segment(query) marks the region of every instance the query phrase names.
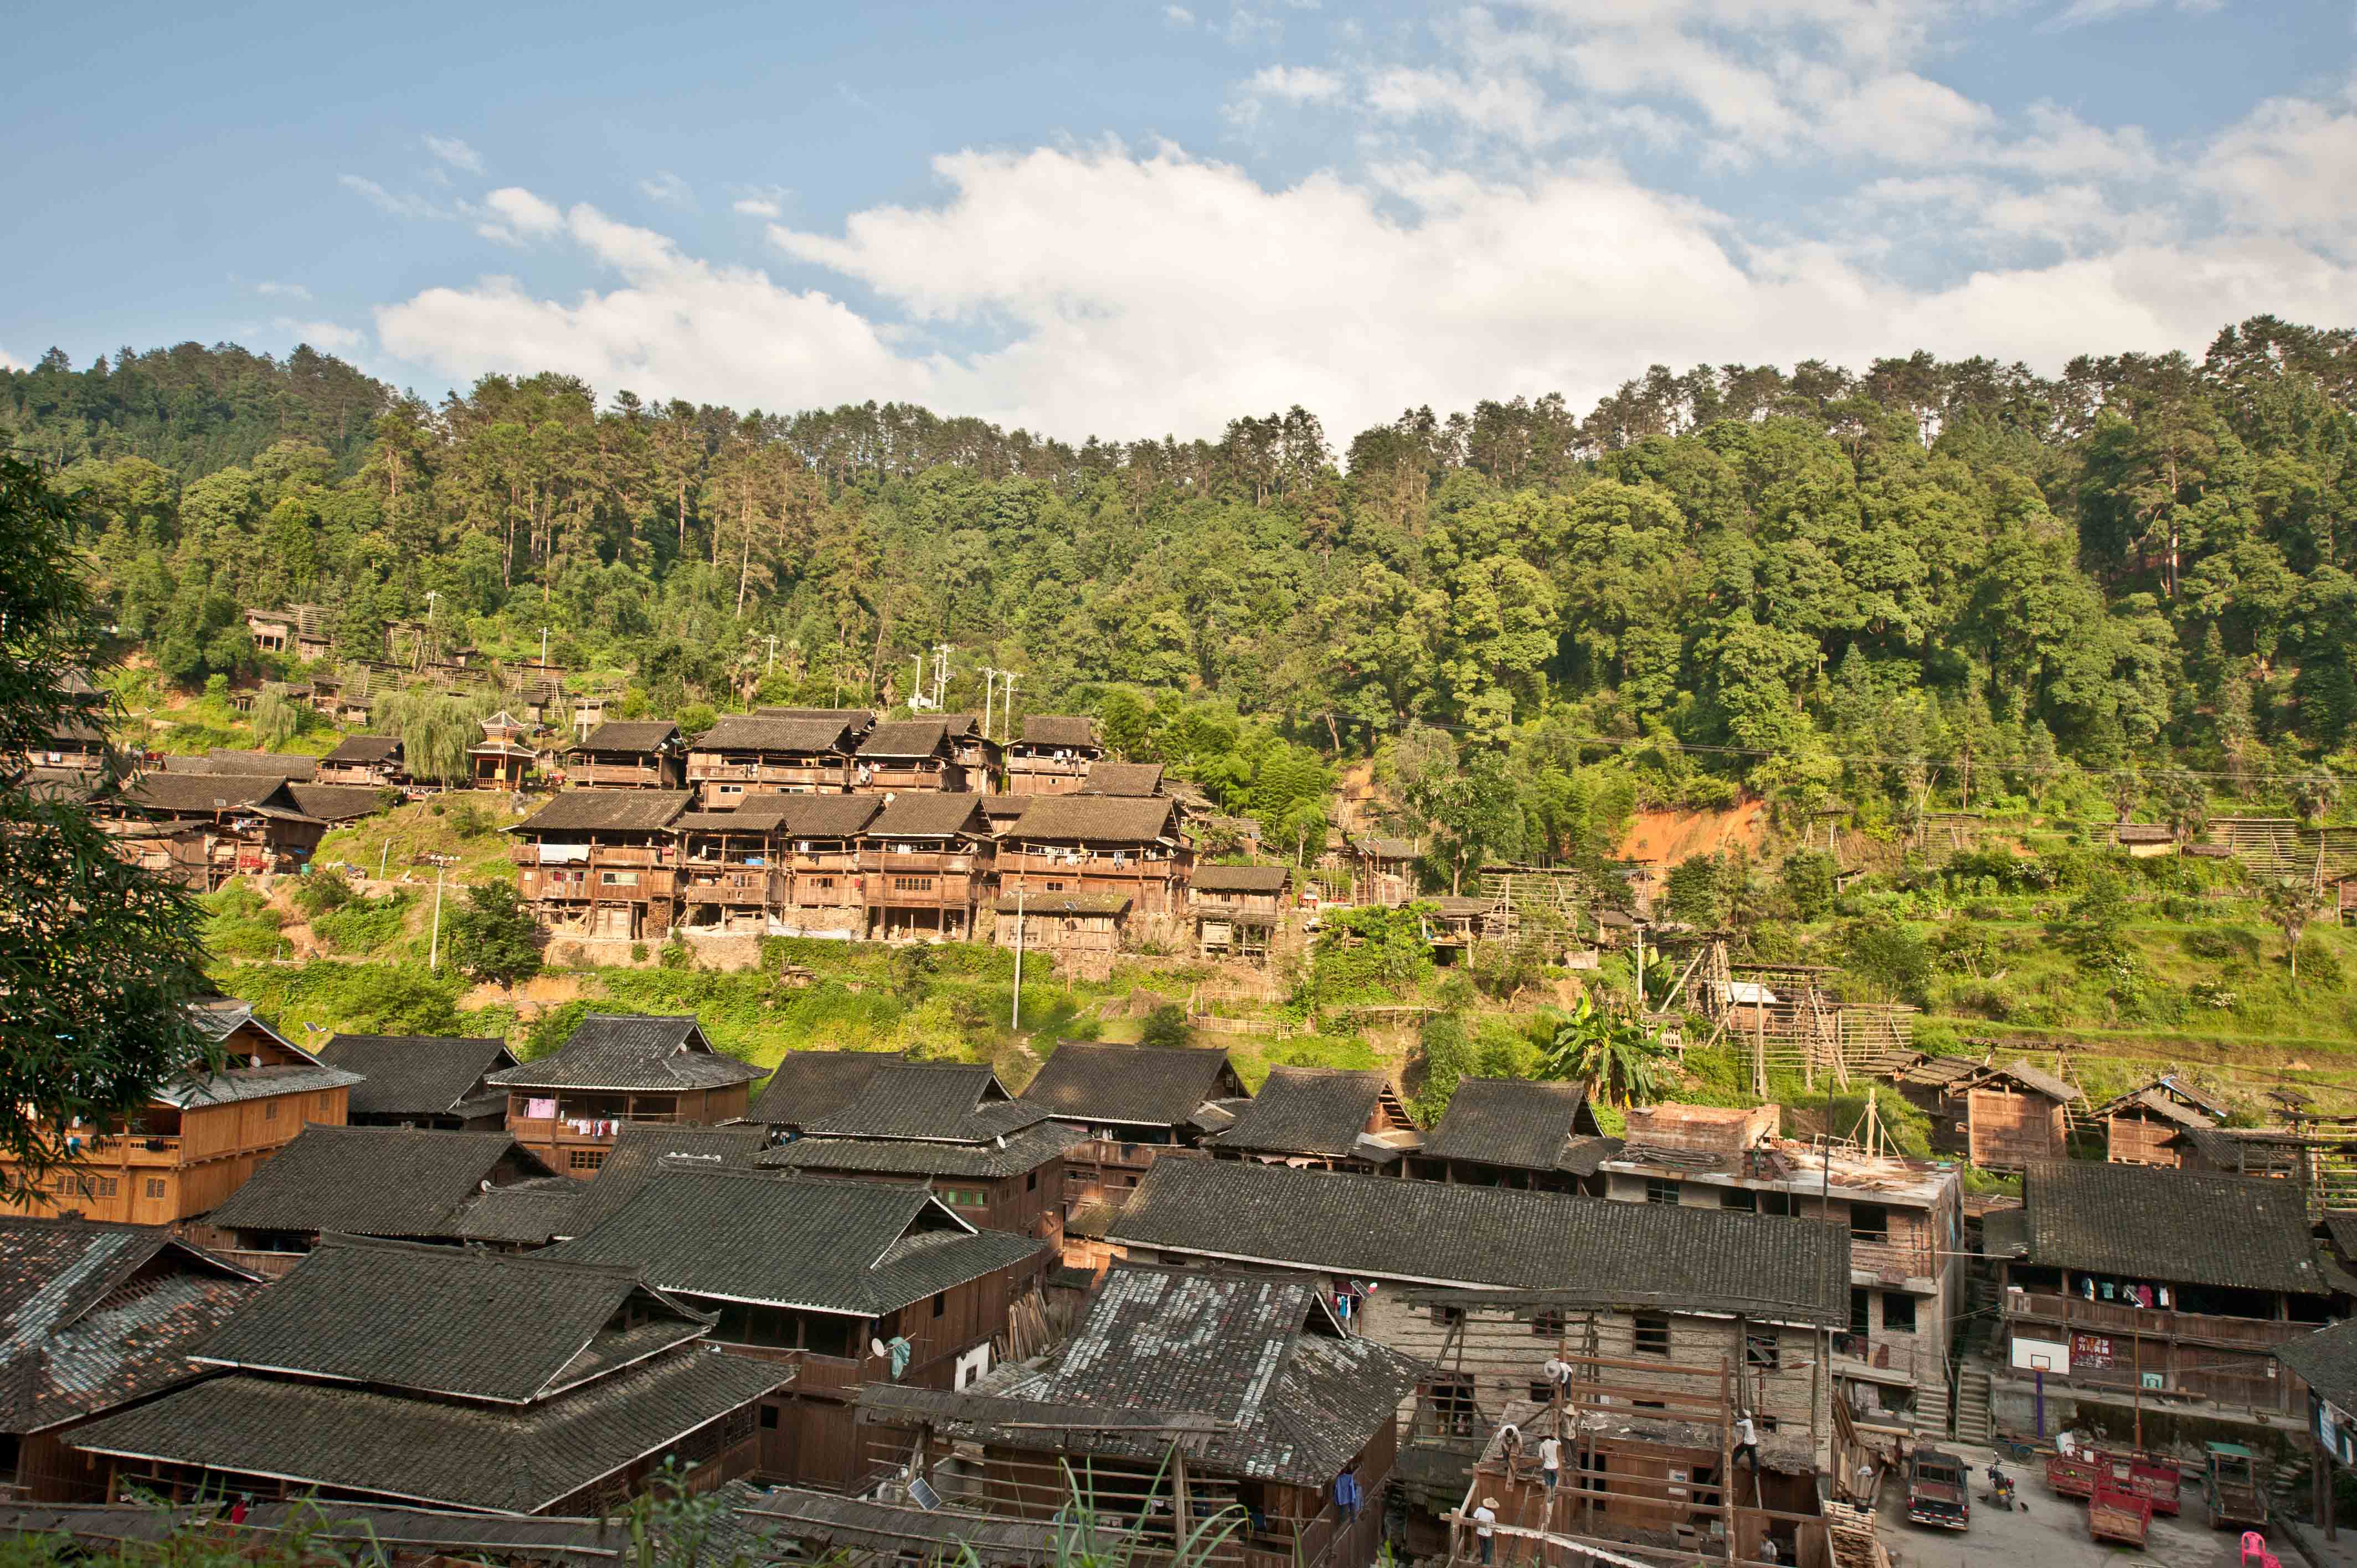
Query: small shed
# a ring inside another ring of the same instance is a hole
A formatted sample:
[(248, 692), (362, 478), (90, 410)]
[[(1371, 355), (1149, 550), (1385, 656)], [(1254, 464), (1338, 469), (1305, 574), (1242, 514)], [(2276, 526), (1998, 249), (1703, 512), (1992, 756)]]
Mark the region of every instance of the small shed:
[(2172, 1073), (2162, 1075), (2100, 1108), (2105, 1133), (2107, 1160), (2114, 1163), (2174, 1166), (2180, 1165), (2184, 1144), (2179, 1135), (2187, 1130), (2215, 1128), (2227, 1112), (2223, 1102)]
[(1953, 1083), (1936, 1133), (1961, 1134), (1963, 1155), (1984, 1170), (2018, 1171), (2035, 1162), (2066, 1159), (2071, 1109), (2084, 1102), (2084, 1095), (2072, 1084), (2026, 1063), (1987, 1065)]

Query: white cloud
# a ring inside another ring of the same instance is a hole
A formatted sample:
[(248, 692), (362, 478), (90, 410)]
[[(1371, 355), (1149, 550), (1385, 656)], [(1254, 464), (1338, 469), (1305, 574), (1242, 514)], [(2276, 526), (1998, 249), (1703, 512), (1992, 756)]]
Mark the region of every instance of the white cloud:
[(1164, 6), (1163, 16), (1168, 24), (1180, 27), (1189, 27), (1195, 25), (1197, 19), (1195, 14), (1184, 5), (1173, 4)]
[(339, 183), (359, 195), (387, 215), (407, 219), (443, 220), (454, 216), (452, 212), (425, 199), (408, 193), (394, 193), (374, 180), (347, 173), (339, 176)]
[[(2112, 20), (2118, 17), (2156, 8), (2163, 0), (2071, 0), (2046, 26), (2054, 28), (2063, 28)], [(2219, 9), (2223, 0), (2175, 0), (2174, 9), (2186, 14), (2206, 14)]]
[(450, 166), (466, 172), (479, 175), (484, 173), (484, 165), (480, 155), (462, 139), (426, 134), (421, 139), (423, 145), (435, 157)]
[(512, 276), (486, 276), (468, 287), (436, 287), (375, 311), (379, 341), (387, 352), (464, 381), (491, 371), (524, 373), (551, 369), (579, 374), (605, 390), (632, 389), (647, 396), (726, 400), (741, 407), (792, 408), (872, 397), (925, 399), (933, 390), (930, 366), (893, 354), (873, 325), (822, 293), (782, 288), (759, 269), (714, 264), (686, 256), (660, 233), (623, 223), (584, 203), (563, 213), (560, 233), (587, 260), (619, 279), (608, 291), (587, 291), (570, 302), (534, 297)]
[(260, 281), (252, 285), (255, 294), (266, 297), (278, 297), (307, 302), (313, 297), (307, 287), (299, 284), (271, 281)]
[(485, 198), (484, 206), (491, 216), (478, 225), (478, 233), (497, 242), (521, 247), (530, 239), (544, 238), (555, 233), (563, 225), (563, 213), (554, 206), (521, 187), (497, 188)]
[(1263, 68), (1251, 78), (1245, 86), (1250, 92), (1297, 102), (1324, 102), (1339, 98), (1344, 86), (1341, 77), (1333, 71), (1320, 68), (1278, 64)]
[(305, 321), (281, 317), (274, 324), (282, 331), (298, 341), (318, 349), (332, 351), (348, 351), (358, 347), (364, 341), (363, 335), (355, 329), (328, 321)]
[(742, 198), (732, 203), (732, 209), (738, 214), (771, 220), (782, 217), (782, 208), (778, 201), (765, 198)]
[(2237, 224), (2289, 232), (2315, 241), (2343, 245), (2357, 241), (2357, 206), (2352, 206), (2351, 192), (2357, 189), (2357, 108), (2330, 106), (2308, 101), (2282, 99), (2264, 102), (2240, 124), (2229, 130), (2206, 153), (2196, 176), (2201, 187), (2214, 195)]
[(640, 181), (639, 189), (649, 199), (662, 204), (682, 209), (693, 209), (695, 204), (693, 189), (685, 180), (669, 170), (663, 170), (653, 177)]

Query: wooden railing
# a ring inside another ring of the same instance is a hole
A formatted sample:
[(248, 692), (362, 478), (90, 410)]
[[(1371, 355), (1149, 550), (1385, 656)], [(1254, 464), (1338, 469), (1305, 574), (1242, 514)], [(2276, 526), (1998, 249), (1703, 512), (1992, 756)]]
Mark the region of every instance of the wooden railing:
[(2268, 1348), (2313, 1334), (2319, 1325), (2142, 1308), (2119, 1303), (2092, 1302), (2070, 1294), (2007, 1291), (2002, 1299), (2006, 1316), (2035, 1318), (2064, 1323), (2088, 1331), (2197, 1341), (2232, 1347)]
[(685, 902), (712, 902), (732, 904), (763, 904), (783, 900), (783, 875), (765, 868), (731, 871), (707, 871), (690, 864), (679, 879), (679, 897)]
[(768, 763), (716, 761), (691, 756), (686, 772), (690, 782), (714, 781), (842, 785), (849, 771), (847, 764), (837, 762)]

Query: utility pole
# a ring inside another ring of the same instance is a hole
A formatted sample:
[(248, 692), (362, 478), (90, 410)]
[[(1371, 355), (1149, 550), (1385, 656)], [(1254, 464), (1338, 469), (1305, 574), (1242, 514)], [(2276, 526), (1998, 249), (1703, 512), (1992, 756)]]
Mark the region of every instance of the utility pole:
[(433, 663), (433, 646), (436, 628), (436, 614), (438, 591), (428, 591), (426, 595), (429, 614), (425, 644), (421, 651), (421, 665)]
[(1010, 1023), (1010, 1029), (1019, 1029), (1021, 984), (1024, 947), (1024, 911), (1025, 886), (1018, 881), (1017, 915), (1017, 928), (1015, 948), (1015, 971)]
[(544, 671), (548, 662), (547, 649), (548, 628), (544, 625), (541, 632), (541, 645), (540, 664)]
[(765, 677), (774, 671), (776, 658), (777, 639), (774, 634), (770, 634), (766, 639), (768, 650)]
[(436, 881), (429, 944), (429, 971), (438, 971), (438, 940), (446, 868), (456, 861), (456, 856), (429, 854), (418, 857), (436, 865)]
[(925, 704), (924, 700), (925, 674), (923, 655), (921, 651), (913, 656), (916, 666), (915, 677), (909, 698), (909, 705), (912, 714), (921, 710)]
[(985, 703), (983, 714), (983, 734), (985, 740), (992, 738), (990, 734), (996, 690), (996, 679), (998, 673), (993, 667), (983, 666), (980, 671), (985, 676)]
[(1013, 734), (1012, 718), (1012, 709), (1014, 687), (1017, 677), (1013, 671), (1001, 672), (1004, 684), (1005, 719), (1004, 735), (1011, 737)]

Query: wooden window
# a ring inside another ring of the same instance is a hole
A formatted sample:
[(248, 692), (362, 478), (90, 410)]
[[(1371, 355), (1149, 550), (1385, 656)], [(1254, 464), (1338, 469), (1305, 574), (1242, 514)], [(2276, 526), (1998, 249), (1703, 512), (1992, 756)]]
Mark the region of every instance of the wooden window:
[(1641, 1315), (1633, 1317), (1632, 1345), (1637, 1354), (1668, 1357), (1671, 1350), (1670, 1321), (1666, 1316)]
[(97, 1196), (103, 1197), (113, 1197), (117, 1196), (117, 1177), (99, 1177), (97, 1183)]
[(568, 1168), (575, 1170), (597, 1170), (602, 1167), (605, 1157), (605, 1151), (598, 1149), (575, 1149), (568, 1152)]
[(1775, 1331), (1749, 1331), (1745, 1334), (1745, 1359), (1747, 1367), (1760, 1369), (1777, 1369), (1781, 1365), (1781, 1339)]
[(1681, 1182), (1674, 1178), (1648, 1177), (1646, 1183), (1646, 1201), (1651, 1204), (1671, 1206), (1677, 1206), (1680, 1201)]
[(1913, 1333), (1917, 1326), (1917, 1302), (1913, 1295), (1902, 1291), (1886, 1291), (1882, 1293), (1883, 1327), (1889, 1331)]
[(274, 1099), (264, 1101), (264, 1117), (266, 1121), (275, 1120), (277, 1116), (279, 1108), (278, 1103)]
[(148, 1178), (145, 1185), (145, 1196), (151, 1199), (162, 1199), (166, 1195), (166, 1182), (160, 1178)]
[(759, 1410), (759, 1425), (762, 1430), (776, 1430), (779, 1425), (779, 1412), (776, 1406), (764, 1404)]
[(1533, 1336), (1550, 1339), (1561, 1337), (1565, 1329), (1566, 1315), (1560, 1309), (1540, 1309), (1534, 1312), (1530, 1323)]
[(1722, 1190), (1720, 1199), (1720, 1206), (1723, 1210), (1757, 1213), (1759, 1208), (1758, 1196), (1751, 1188), (1734, 1187)]
[(897, 892), (930, 892), (933, 889), (934, 878), (928, 876), (908, 876), (897, 875), (892, 878), (892, 889)]
[(1848, 1333), (1857, 1336), (1865, 1336), (1869, 1332), (1871, 1293), (1864, 1288), (1853, 1287), (1850, 1292), (1848, 1323)]
[(1470, 1436), (1480, 1417), (1476, 1402), (1473, 1378), (1468, 1375), (1451, 1374), (1436, 1378), (1426, 1390), (1428, 1429), (1432, 1434)]
[(1461, 1307), (1443, 1305), (1436, 1305), (1430, 1307), (1430, 1318), (1435, 1325), (1452, 1326), (1463, 1322), (1464, 1311)]
[(1026, 1191), (1036, 1191), (1038, 1187), (1038, 1172), (1034, 1170), (1027, 1174)]
[(636, 886), (640, 879), (637, 871), (608, 871), (600, 872), (600, 882), (602, 886)]
[(933, 1297), (931, 1303), (931, 1316), (936, 1318), (943, 1317), (945, 1311), (946, 1293), (940, 1293)]

